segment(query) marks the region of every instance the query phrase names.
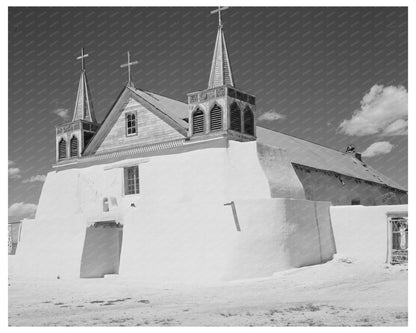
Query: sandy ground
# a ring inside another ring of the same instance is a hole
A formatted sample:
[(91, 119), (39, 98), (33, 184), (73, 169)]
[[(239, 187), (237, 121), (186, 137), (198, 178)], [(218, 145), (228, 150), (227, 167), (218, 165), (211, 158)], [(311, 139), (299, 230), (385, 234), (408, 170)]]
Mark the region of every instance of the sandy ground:
[(180, 286), (176, 285), (154, 286), (144, 286), (134, 281), (125, 280), (117, 276), (100, 279), (18, 281), (9, 276), (9, 326), (217, 326), (403, 326), (408, 324), (407, 295), (407, 267), (394, 266), (352, 261), (347, 258), (338, 257), (334, 260), (322, 265), (311, 266), (278, 273), (269, 278), (231, 282), (206, 286)]

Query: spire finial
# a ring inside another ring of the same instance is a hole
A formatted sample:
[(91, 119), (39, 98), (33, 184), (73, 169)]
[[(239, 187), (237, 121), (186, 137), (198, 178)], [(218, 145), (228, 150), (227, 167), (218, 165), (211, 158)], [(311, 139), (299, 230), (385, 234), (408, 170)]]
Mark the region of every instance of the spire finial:
[(120, 66), (120, 68), (123, 68), (128, 67), (128, 84), (126, 84), (130, 87), (133, 86), (134, 88), (134, 85), (132, 81), (131, 68), (132, 65), (138, 64), (138, 61), (135, 61), (131, 62), (130, 59), (130, 53), (131, 52), (127, 51), (127, 63)]
[(214, 52), (212, 60), (210, 76), (208, 84), (208, 88), (212, 88), (225, 85), (234, 86), (233, 77), (225, 40), (224, 33), (223, 28), (222, 30), (221, 12), (229, 8), (230, 7), (219, 7), (211, 12), (211, 14), (218, 13), (218, 17), (219, 23), (215, 45)]
[(96, 123), (96, 121), (92, 102), (90, 92), (85, 69), (85, 59), (89, 55), (84, 53), (84, 48), (81, 48), (81, 55), (75, 59), (81, 60), (81, 71), (76, 100), (75, 106), (74, 110), (73, 121), (80, 119), (85, 120)]
[(88, 57), (88, 54), (84, 54), (84, 48), (81, 48), (81, 56), (80, 56), (75, 59), (80, 60), (81, 60), (81, 68), (83, 72), (85, 69), (85, 63), (84, 58)]
[(219, 27), (220, 29), (222, 26), (221, 15), (221, 11), (223, 11), (227, 9), (229, 9), (229, 7), (222, 6), (224, 7), (218, 6), (218, 9), (214, 10), (209, 13), (213, 14), (218, 13)]

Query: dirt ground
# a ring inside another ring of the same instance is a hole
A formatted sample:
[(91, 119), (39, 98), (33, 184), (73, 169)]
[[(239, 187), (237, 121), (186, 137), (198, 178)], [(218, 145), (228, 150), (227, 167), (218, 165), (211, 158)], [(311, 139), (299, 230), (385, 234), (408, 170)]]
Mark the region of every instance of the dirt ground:
[(167, 285), (161, 286), (147, 286), (115, 276), (102, 279), (54, 280), (18, 281), (9, 276), (9, 326), (227, 326), (406, 326), (408, 322), (408, 277), (407, 267), (353, 261), (347, 258), (339, 257), (328, 263), (277, 273), (272, 277), (268, 278), (229, 282), (202, 286)]

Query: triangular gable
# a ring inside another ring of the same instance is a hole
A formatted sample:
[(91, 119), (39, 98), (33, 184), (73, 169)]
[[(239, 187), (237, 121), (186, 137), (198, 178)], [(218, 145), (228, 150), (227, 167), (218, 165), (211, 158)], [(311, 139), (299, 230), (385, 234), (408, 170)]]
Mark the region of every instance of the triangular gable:
[[(133, 145), (148, 144), (148, 142), (140, 142), (140, 136), (135, 141), (134, 139), (124, 140), (129, 142), (127, 146), (123, 147), (124, 134), (120, 133), (118, 138), (120, 142), (113, 147), (109, 147), (108, 142), (105, 142), (108, 136), (114, 136), (115, 126), (119, 126), (120, 118), (127, 107), (131, 107), (135, 105), (139, 108), (140, 112), (148, 112), (147, 116), (152, 118), (153, 124), (157, 121), (158, 132), (163, 131), (166, 133), (166, 141), (175, 138), (182, 138), (187, 136), (187, 128), (188, 124), (174, 114), (162, 109), (160, 105), (156, 106), (150, 99), (146, 99), (144, 95), (137, 93), (133, 88), (125, 87), (122, 91), (106, 116), (100, 128), (88, 146), (85, 150), (83, 155), (92, 155), (103, 150), (103, 143), (107, 148), (104, 150), (129, 148), (128, 145)], [(138, 113), (138, 118), (141, 116)], [(139, 125), (140, 127), (140, 118), (139, 120)]]

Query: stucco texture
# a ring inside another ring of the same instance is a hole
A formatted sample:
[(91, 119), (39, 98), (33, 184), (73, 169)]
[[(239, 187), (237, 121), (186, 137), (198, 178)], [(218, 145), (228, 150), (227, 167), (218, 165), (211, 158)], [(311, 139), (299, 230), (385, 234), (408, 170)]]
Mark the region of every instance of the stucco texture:
[(339, 206), (330, 208), (333, 230), (337, 245), (337, 252), (342, 256), (349, 257), (353, 260), (368, 261), (379, 263), (386, 263), (387, 253), (387, 221), (386, 212), (398, 212), (403, 211), (407, 212), (409, 206), (405, 205), (389, 205), (387, 206), (375, 206), (371, 207), (361, 206)]

